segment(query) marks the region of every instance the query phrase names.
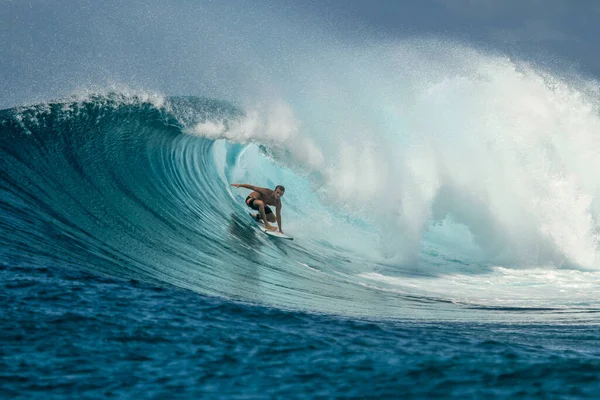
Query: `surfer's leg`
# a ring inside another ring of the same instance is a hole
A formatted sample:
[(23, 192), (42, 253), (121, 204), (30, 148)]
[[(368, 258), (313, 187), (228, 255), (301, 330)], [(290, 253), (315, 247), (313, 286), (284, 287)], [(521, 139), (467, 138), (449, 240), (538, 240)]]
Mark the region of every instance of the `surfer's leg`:
[(254, 203), (255, 206), (258, 206), (260, 215), (267, 229), (275, 231), (278, 228), (271, 226), (268, 222), (268, 220), (265, 211), (265, 206), (262, 200), (255, 200)]
[[(258, 200), (250, 196), (248, 196), (245, 201), (247, 206), (254, 210), (259, 211), (259, 207), (253, 203)], [(256, 221), (260, 221), (261, 219), (260, 212), (256, 213), (258, 214), (250, 214)]]
[(275, 214), (274, 214), (269, 206), (265, 206), (265, 213), (268, 221), (272, 223), (275, 223), (276, 221)]

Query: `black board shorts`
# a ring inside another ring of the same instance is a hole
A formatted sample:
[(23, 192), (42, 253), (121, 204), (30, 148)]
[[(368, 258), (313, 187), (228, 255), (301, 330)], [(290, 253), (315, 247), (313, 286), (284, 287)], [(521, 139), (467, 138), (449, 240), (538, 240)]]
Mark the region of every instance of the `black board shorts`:
[[(254, 205), (255, 200), (257, 200), (257, 199), (250, 196), (248, 196), (245, 201), (248, 206), (253, 209), (257, 211), (259, 210), (259, 207)], [(270, 207), (265, 205), (265, 214), (269, 214), (273, 212), (270, 208)]]

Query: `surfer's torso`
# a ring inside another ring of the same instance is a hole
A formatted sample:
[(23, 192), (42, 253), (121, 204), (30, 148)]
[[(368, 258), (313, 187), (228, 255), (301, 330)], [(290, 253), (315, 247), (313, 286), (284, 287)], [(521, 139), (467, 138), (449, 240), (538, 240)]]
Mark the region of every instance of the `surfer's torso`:
[(251, 197), (262, 201), (267, 205), (277, 206), (280, 205), (280, 200), (275, 198), (273, 195), (273, 190), (269, 190), (268, 196), (267, 194), (262, 194), (257, 191), (254, 191), (250, 193), (249, 197)]

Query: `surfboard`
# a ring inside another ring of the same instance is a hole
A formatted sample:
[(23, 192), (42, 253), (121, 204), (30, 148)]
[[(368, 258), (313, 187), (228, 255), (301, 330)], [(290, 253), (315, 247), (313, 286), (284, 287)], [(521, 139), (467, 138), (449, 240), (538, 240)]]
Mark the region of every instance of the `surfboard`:
[(272, 231), (267, 229), (264, 224), (262, 220), (257, 221), (253, 216), (252, 214), (249, 214), (254, 223), (256, 224), (261, 231), (268, 235), (272, 237), (278, 238), (280, 239), (293, 240), (293, 237), (290, 236), (282, 233), (278, 231)]

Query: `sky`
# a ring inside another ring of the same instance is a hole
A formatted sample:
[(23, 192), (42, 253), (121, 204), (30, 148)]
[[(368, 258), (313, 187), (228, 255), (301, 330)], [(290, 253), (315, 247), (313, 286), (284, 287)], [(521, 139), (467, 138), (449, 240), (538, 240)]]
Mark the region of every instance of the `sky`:
[(334, 25), (350, 27), (354, 24), (364, 26), (383, 35), (398, 37), (409, 35), (435, 34), (495, 47), (507, 52), (552, 55), (581, 66), (586, 71), (600, 72), (600, 59), (594, 53), (596, 39), (600, 34), (600, 25), (596, 23), (600, 14), (600, 3), (592, 0), (430, 0), (420, 1), (347, 1), (320, 0), (302, 2), (302, 7), (314, 14), (324, 16)]
[(600, 34), (600, 2), (589, 0), (367, 0), (224, 0), (131, 0), (127, 1), (63, 0), (0, 0), (0, 109), (61, 97), (78, 90), (118, 85), (162, 91), (169, 94), (233, 96), (237, 87), (250, 84), (257, 65), (264, 71), (278, 69), (277, 59), (293, 54), (306, 56), (325, 49), (330, 41), (337, 46), (421, 37), (437, 37), (456, 41), (539, 64), (600, 78), (600, 53), (596, 51)]

